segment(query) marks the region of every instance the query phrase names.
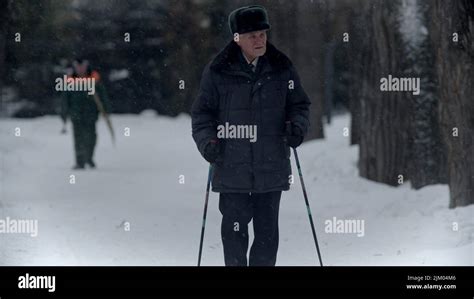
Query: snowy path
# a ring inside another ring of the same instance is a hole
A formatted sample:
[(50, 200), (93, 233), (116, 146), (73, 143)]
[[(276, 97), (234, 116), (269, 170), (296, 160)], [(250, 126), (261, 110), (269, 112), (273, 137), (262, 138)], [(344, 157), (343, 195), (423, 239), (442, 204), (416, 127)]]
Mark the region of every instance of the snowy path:
[[(71, 131), (65, 136), (59, 134), (61, 123), (58, 117), (49, 116), (30, 120), (0, 119), (0, 219), (38, 219), (39, 233), (37, 237), (20, 234), (0, 234), (0, 265), (196, 265), (207, 170), (207, 165), (198, 153), (190, 135), (190, 117), (183, 115), (177, 118), (155, 117), (147, 113), (140, 116), (114, 115), (112, 120), (118, 136), (116, 149), (112, 145), (103, 121), (98, 123), (99, 139), (96, 153), (97, 171), (72, 171), (73, 157)], [(342, 135), (343, 128), (349, 124), (349, 116), (335, 117), (333, 124), (325, 129), (326, 139), (305, 143), (299, 150), (323, 258), (326, 265), (473, 265), (474, 206), (448, 210), (448, 189), (446, 185), (431, 186), (418, 191), (411, 190), (409, 184), (396, 188), (371, 182), (358, 177), (356, 165), (358, 148), (348, 146), (348, 138)], [(280, 245), (277, 265), (317, 265), (317, 259), (298, 177), (291, 190), (283, 193), (280, 216)], [(223, 265), (217, 193), (211, 193), (202, 265)], [(364, 236), (325, 233), (325, 220), (340, 219), (364, 220), (365, 226)], [(14, 136), (14, 127), (21, 128), (21, 137)], [(131, 136), (127, 137), (123, 134), (125, 126), (130, 128)], [(71, 174), (76, 175), (76, 184), (69, 184)], [(185, 175), (185, 184), (180, 184), (179, 175)], [(459, 231), (453, 231), (453, 221), (458, 223)], [(130, 231), (125, 230), (124, 222), (130, 222)], [(293, 174), (297, 174), (293, 164)]]

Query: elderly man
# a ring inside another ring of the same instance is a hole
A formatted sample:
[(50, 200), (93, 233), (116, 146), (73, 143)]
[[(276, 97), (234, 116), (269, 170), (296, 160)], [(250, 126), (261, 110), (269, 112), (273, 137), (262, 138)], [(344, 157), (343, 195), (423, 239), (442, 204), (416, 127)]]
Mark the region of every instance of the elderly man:
[[(205, 68), (202, 76), (199, 94), (192, 107), (192, 133), (198, 149), (204, 158), (213, 165), (212, 191), (220, 193), (219, 202), (219, 209), (223, 216), (221, 228), (225, 262), (225, 266), (275, 266), (279, 239), (278, 220), (280, 199), (282, 191), (289, 190), (291, 170), (290, 159), (290, 147), (297, 147), (302, 143), (309, 126), (309, 109), (310, 101), (302, 87), (297, 73), (289, 58), (267, 41), (267, 31), (270, 27), (266, 11), (263, 7), (254, 5), (240, 8), (229, 14), (229, 24), (233, 39)], [(255, 140), (232, 134), (218, 134), (219, 128), (223, 126), (244, 126), (255, 127), (257, 132)], [(253, 219), (255, 237), (251, 248), (247, 265), (248, 235), (248, 223)]]

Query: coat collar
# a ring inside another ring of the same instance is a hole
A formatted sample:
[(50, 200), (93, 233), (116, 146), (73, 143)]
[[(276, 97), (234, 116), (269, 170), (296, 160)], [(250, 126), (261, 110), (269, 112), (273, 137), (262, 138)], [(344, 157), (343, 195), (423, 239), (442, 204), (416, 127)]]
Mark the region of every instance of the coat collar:
[[(232, 40), (213, 60), (211, 63), (210, 68), (215, 71), (220, 72), (238, 72), (242, 70), (240, 64), (239, 55), (241, 55), (241, 50), (239, 46)], [(270, 68), (268, 70), (276, 70), (288, 68), (293, 64), (290, 59), (269, 42), (267, 40), (267, 48), (266, 52), (264, 56), (266, 59)]]

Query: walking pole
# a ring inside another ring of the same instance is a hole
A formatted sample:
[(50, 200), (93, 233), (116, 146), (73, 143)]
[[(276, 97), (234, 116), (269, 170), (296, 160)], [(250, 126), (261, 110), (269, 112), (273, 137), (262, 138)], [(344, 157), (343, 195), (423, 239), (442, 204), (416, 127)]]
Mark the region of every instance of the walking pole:
[(115, 146), (115, 135), (114, 131), (110, 118), (108, 114), (105, 110), (102, 102), (98, 96), (98, 95), (94, 93), (93, 97), (97, 107), (99, 111), (102, 115), (104, 119), (105, 120), (111, 136), (113, 145)]
[(319, 261), (322, 268), (323, 265), (319, 247), (315, 230), (310, 207), (306, 190), (303, 178), (302, 173), (296, 148), (293, 148), (293, 152), (294, 154), (301, 183), (305, 201), (306, 206), (310, 223), (311, 225), (312, 232), (316, 247), (318, 255)]
[(203, 217), (201, 234), (199, 251), (198, 262), (198, 267), (200, 266), (201, 262), (202, 251), (203, 241), (204, 236), (206, 219), (208, 203), (210, 186), (212, 171), (212, 164), (209, 164), (208, 178), (207, 182), (205, 198), (204, 211)]

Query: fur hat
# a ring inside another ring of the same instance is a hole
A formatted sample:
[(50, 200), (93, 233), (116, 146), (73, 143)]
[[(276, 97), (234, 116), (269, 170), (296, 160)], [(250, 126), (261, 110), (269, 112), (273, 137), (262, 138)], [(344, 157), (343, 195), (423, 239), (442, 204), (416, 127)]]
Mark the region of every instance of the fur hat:
[(229, 24), (230, 30), (232, 34), (238, 33), (241, 34), (249, 32), (270, 29), (271, 27), (268, 20), (268, 16), (266, 10), (263, 6), (256, 5), (252, 5), (239, 8), (233, 11), (229, 15)]

